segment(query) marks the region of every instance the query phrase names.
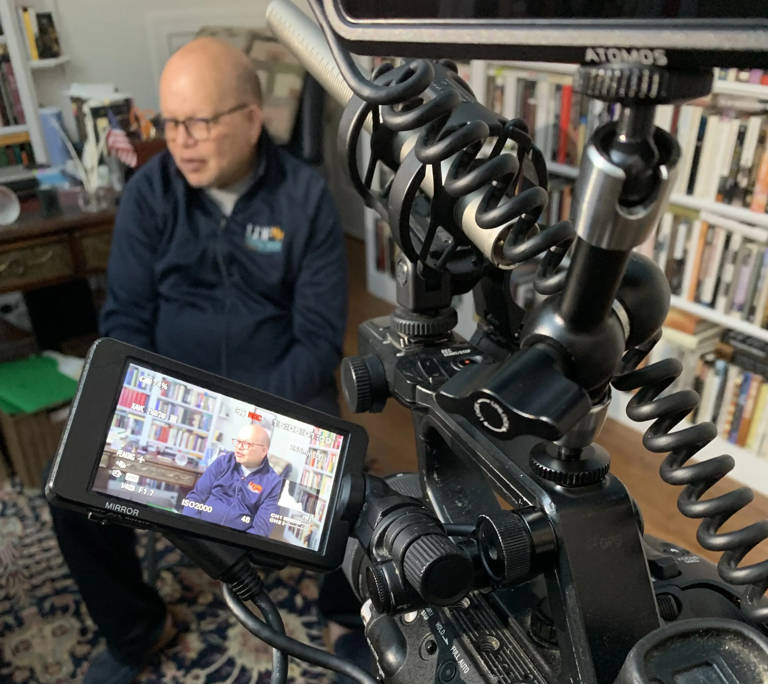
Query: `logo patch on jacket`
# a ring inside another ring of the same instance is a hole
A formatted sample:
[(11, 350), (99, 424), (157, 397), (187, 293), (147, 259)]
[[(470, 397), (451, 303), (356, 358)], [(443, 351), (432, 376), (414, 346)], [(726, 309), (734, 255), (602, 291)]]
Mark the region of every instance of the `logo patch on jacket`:
[(262, 485), (258, 484), (254, 482), (249, 482), (248, 484), (248, 488), (252, 491), (257, 493), (261, 493), (263, 488)]
[(245, 232), (245, 243), (247, 247), (261, 253), (266, 254), (279, 253), (282, 249), (284, 237), (284, 231), (278, 226), (271, 226), (257, 225), (249, 223), (246, 227)]

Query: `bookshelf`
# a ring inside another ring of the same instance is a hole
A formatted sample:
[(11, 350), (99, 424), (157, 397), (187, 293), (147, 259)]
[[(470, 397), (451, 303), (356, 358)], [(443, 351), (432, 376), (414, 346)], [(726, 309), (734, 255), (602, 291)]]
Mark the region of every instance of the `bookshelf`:
[[(38, 96), (34, 74), (45, 72), (64, 67), (68, 61), (67, 55), (51, 58), (34, 60), (30, 58), (26, 35), (22, 31), (19, 16), (19, 7), (27, 7), (36, 12), (51, 12), (57, 28), (61, 26), (55, 4), (49, 0), (0, 0), (0, 20), (4, 33), (0, 38), (0, 44), (6, 46), (16, 81), (21, 108), (24, 114), (25, 124), (22, 130), (28, 134), (35, 160), (39, 164), (47, 164), (48, 156), (38, 111), (39, 107)], [(0, 139), (10, 133), (19, 132), (19, 126), (0, 127)]]
[[(202, 460), (207, 448), (212, 445), (215, 419), (219, 414), (220, 396), (156, 374), (155, 382), (142, 381), (143, 372), (132, 366), (127, 374), (115, 413), (113, 426), (127, 429), (130, 435), (141, 444), (150, 444), (175, 454), (183, 454), (198, 461)], [(136, 403), (144, 409), (138, 410), (133, 408)], [(175, 423), (170, 419), (175, 416)], [(162, 413), (167, 419), (161, 418)]]
[(69, 62), (69, 57), (65, 56), (60, 56), (60, 57), (40, 59), (34, 61), (30, 61), (29, 65), (31, 70), (36, 71), (55, 68), (63, 65)]

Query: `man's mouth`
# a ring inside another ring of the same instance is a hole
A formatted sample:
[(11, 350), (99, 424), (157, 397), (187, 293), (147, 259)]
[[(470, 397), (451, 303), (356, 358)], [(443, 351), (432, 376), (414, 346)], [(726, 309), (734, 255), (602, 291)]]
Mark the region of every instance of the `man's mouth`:
[(205, 160), (199, 159), (182, 159), (181, 162), (182, 169), (193, 172), (202, 170), (206, 163)]

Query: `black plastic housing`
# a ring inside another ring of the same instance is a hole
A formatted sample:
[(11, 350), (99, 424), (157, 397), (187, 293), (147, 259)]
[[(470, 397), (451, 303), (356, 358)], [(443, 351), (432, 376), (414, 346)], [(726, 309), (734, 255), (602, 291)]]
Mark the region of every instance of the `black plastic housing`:
[[(367, 433), (360, 426), (122, 342), (103, 337), (94, 343), (88, 354), (78, 390), (45, 488), (45, 495), (51, 503), (82, 511), (97, 520), (181, 533), (241, 547), (256, 552), (254, 557), (271, 566), (288, 564), (319, 570), (327, 570), (340, 566), (351, 527), (349, 520), (343, 518), (350, 487), (342, 487), (342, 479), (360, 482), (368, 440)], [(119, 397), (128, 362), (134, 362), (232, 398), (252, 403), (266, 410), (340, 434), (343, 438), (320, 543), (316, 551), (135, 502), (90, 490), (102, 455), (112, 416)]]

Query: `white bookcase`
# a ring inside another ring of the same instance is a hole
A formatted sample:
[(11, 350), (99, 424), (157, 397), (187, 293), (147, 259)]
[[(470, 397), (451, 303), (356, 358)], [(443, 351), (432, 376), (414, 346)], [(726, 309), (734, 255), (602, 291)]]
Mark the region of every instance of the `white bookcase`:
[(0, 0), (0, 21), (4, 30), (0, 40), (7, 45), (7, 49), (13, 69), (25, 118), (25, 124), (21, 126), (12, 126), (0, 127), (0, 136), (9, 133), (24, 131), (28, 132), (36, 163), (45, 164), (48, 160), (48, 152), (46, 148), (39, 116), (39, 104), (34, 75), (54, 69), (60, 69), (68, 62), (68, 57), (63, 55), (57, 58), (33, 60), (30, 59), (25, 36), (22, 31), (19, 19), (18, 8), (24, 6), (36, 11), (52, 12), (57, 29), (61, 26), (55, 3), (42, 0)]

